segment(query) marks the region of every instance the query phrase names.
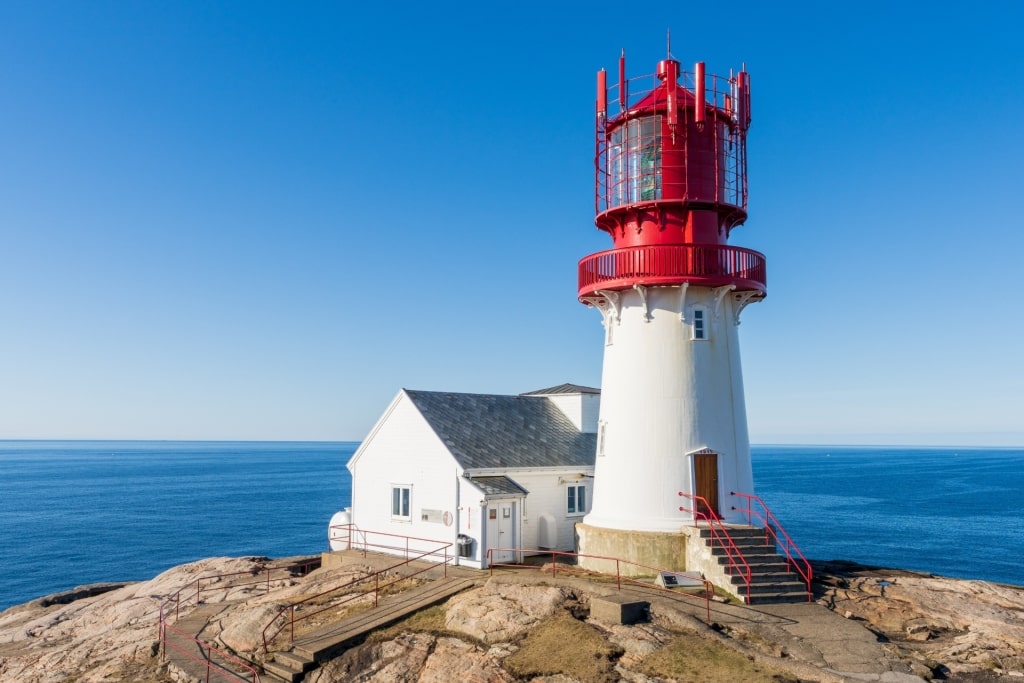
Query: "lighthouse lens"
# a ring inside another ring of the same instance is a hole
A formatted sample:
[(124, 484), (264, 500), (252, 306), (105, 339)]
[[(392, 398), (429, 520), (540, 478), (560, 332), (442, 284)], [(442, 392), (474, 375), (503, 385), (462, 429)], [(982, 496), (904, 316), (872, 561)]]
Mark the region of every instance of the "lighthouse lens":
[(627, 121), (612, 132), (608, 152), (608, 166), (610, 173), (609, 207), (631, 203), (662, 199), (662, 159), (661, 116), (648, 116)]

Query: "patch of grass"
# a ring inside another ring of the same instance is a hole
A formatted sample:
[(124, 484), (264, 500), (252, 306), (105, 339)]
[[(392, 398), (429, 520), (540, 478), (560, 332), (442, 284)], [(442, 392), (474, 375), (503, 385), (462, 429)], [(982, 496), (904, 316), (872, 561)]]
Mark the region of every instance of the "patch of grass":
[(652, 677), (676, 679), (680, 683), (733, 683), (737, 681), (748, 683), (772, 683), (795, 682), (799, 680), (788, 674), (759, 665), (742, 654), (718, 642), (698, 637), (678, 637), (662, 648), (645, 657), (640, 667), (641, 672)]
[(443, 605), (435, 605), (419, 611), (385, 628), (376, 630), (369, 636), (368, 640), (374, 642), (384, 641), (393, 639), (405, 632), (413, 631), (418, 632), (425, 632), (435, 634), (445, 634), (445, 610)]
[(567, 611), (560, 611), (530, 630), (517, 651), (504, 660), (503, 665), (510, 673), (523, 678), (537, 676), (564, 674), (585, 683), (609, 683), (621, 679), (614, 671), (615, 662), (624, 653), (621, 649), (607, 642), (597, 629), (574, 618)]

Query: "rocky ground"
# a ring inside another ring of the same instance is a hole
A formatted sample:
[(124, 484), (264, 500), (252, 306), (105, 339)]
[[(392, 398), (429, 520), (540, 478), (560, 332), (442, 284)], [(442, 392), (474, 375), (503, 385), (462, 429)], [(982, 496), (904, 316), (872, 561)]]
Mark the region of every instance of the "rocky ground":
[(928, 666), (939, 674), (961, 681), (983, 682), (998, 680), (1003, 677), (1024, 679), (1024, 588), (981, 581), (951, 579), (913, 572), (865, 567), (849, 563), (818, 563), (819, 586), (817, 593), (821, 603), (851, 619), (862, 621), (905, 659)]
[[(376, 634), (308, 675), (307, 683), (372, 682), (537, 681), (541, 683), (695, 681), (831, 681), (844, 679), (800, 660), (771, 630), (734, 630), (654, 607), (650, 621), (630, 627), (601, 624), (589, 619), (589, 600), (600, 591), (579, 580), (567, 582), (519, 581), (506, 577), (463, 594)], [(818, 564), (817, 600), (841, 615), (872, 630), (892, 656), (920, 678), (976, 683), (1024, 679), (1024, 589), (976, 581), (966, 581), (838, 563)], [(215, 558), (174, 568), (146, 582), (96, 586), (38, 600), (0, 612), (0, 683), (98, 683), (112, 681), (170, 682), (172, 673), (158, 655), (159, 600), (204, 575), (257, 570), (265, 564), (261, 558)], [(343, 569), (319, 570), (304, 577), (275, 578), (269, 586), (231, 587), (230, 580), (204, 588), (204, 601), (226, 605), (202, 637), (248, 657), (257, 653), (263, 627), (281, 605), (339, 583), (343, 574), (357, 575), (363, 568), (347, 565)]]

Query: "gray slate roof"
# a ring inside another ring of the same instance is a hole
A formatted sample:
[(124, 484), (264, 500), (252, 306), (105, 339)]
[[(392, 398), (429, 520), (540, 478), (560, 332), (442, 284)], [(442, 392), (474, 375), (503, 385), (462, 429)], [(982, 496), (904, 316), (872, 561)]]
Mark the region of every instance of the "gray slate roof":
[(541, 396), (514, 396), (405, 390), (408, 396), (463, 469), (519, 468), (564, 466), (573, 467), (589, 467), (594, 465), (596, 446), (596, 434), (579, 432), (573, 424), (551, 401)]
[(523, 393), (522, 396), (536, 396), (565, 394), (600, 394), (600, 389), (567, 383), (552, 387)]
[(526, 489), (510, 478), (505, 476), (478, 476), (476, 477), (470, 477), (470, 481), (478, 487), (487, 496), (520, 495), (525, 495), (529, 493)]

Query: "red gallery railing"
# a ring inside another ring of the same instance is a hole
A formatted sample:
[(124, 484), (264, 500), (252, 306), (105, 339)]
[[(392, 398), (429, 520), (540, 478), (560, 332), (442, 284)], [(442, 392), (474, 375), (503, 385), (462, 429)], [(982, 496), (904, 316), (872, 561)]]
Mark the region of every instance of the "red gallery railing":
[(809, 562), (775, 516), (759, 496), (735, 492), (731, 495), (747, 500), (747, 508), (733, 506), (733, 510), (746, 513), (749, 525), (754, 526), (755, 518), (765, 530), (765, 545), (773, 543), (786, 558), (787, 562), (787, 569), (798, 574), (805, 583), (807, 588), (808, 602), (813, 600), (812, 590), (813, 570)]
[(608, 250), (590, 255), (580, 260), (578, 266), (579, 297), (590, 296), (600, 290), (626, 289), (638, 284), (653, 286), (666, 286), (686, 283), (703, 286), (735, 285), (738, 291), (758, 291), (763, 293), (766, 289), (766, 259), (759, 252), (739, 247), (724, 245), (683, 244), (679, 245), (650, 245)]
[[(494, 552), (513, 552), (517, 557), (525, 553), (534, 556), (551, 556), (551, 575), (556, 578), (559, 572), (577, 574), (598, 574), (604, 576), (612, 576), (608, 573), (582, 569), (556, 561), (560, 558), (586, 558), (616, 562), (615, 576), (618, 590), (621, 590), (623, 581), (650, 588), (653, 586), (647, 581), (640, 581), (622, 574), (622, 565), (640, 568), (656, 574), (667, 573), (685, 577), (703, 585), (707, 621), (710, 621), (710, 600), (715, 591), (712, 582), (699, 575), (648, 566), (619, 558), (553, 550), (526, 550), (518, 548), (490, 548), (487, 552), (488, 567), (492, 576), (495, 567), (535, 568), (537, 566), (518, 563), (493, 562), (492, 557)], [(685, 595), (699, 599), (700, 596), (694, 596)]]
[(746, 587), (746, 602), (750, 605), (752, 575), (750, 567), (740, 550), (736, 545), (717, 513), (703, 497), (678, 491), (678, 496), (690, 499), (694, 507), (690, 508), (680, 505), (679, 510), (693, 514), (695, 521), (707, 522), (713, 549), (716, 545), (722, 549), (727, 561), (726, 574), (740, 576)]

